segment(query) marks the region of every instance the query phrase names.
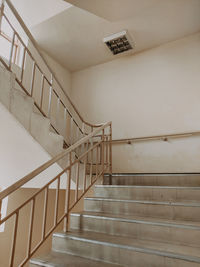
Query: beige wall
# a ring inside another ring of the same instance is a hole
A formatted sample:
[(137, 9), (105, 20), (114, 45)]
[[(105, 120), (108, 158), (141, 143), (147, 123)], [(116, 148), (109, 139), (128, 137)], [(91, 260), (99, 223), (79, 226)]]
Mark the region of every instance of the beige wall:
[[(200, 80), (199, 70), (200, 68), (200, 34), (196, 34), (174, 42), (172, 42), (148, 51), (130, 56), (125, 57), (80, 71), (72, 74), (72, 99), (79, 108), (84, 117), (89, 121), (96, 123), (111, 120), (113, 121), (113, 137), (118, 138), (133, 137), (192, 131), (200, 130), (200, 104), (199, 106), (200, 92), (199, 88)], [(122, 145), (114, 146), (113, 162), (114, 164), (114, 172), (165, 172), (188, 171), (200, 171), (200, 138), (187, 138), (178, 140), (171, 140), (168, 142), (161, 142), (161, 141), (141, 143), (132, 145)]]

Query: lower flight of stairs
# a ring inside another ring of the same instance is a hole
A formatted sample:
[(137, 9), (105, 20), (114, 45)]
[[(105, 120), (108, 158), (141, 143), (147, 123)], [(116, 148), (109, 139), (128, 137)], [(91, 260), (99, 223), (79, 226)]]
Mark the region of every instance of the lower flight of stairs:
[(95, 266), (121, 266), (144, 267), (200, 267), (200, 175), (196, 174), (174, 175), (164, 175), (121, 175), (112, 177), (112, 185), (109, 185), (109, 181), (108, 177), (104, 177), (104, 185), (95, 185), (95, 196), (84, 199), (84, 211), (79, 213), (72, 213), (70, 219), (70, 231), (66, 233), (62, 232), (54, 233), (53, 237), (52, 252), (47, 255), (32, 259), (30, 263), (30, 267), (45, 266)]

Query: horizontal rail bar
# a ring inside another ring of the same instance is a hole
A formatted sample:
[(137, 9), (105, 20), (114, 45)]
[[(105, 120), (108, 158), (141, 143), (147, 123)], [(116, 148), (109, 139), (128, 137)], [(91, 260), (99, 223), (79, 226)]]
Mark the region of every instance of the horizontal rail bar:
[(112, 140), (112, 144), (116, 144), (125, 143), (130, 144), (132, 142), (140, 142), (154, 140), (160, 140), (167, 141), (168, 138), (182, 138), (194, 136), (198, 136), (200, 135), (200, 131), (196, 131), (198, 132), (188, 132), (184, 133), (170, 134), (154, 136), (140, 137), (120, 139), (114, 139)]

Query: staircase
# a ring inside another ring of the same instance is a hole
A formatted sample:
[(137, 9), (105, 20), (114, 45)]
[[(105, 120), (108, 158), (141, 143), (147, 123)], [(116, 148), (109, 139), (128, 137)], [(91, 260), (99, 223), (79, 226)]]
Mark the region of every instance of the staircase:
[[(50, 126), (50, 119), (45, 117), (37, 111), (35, 107), (33, 98), (29, 96), (22, 90), (16, 89), (15, 74), (12, 73), (6, 70), (4, 67), (0, 66), (0, 103), (2, 103), (16, 119), (29, 133), (52, 157), (65, 150), (63, 148), (64, 137), (54, 132), (53, 131)], [(64, 165), (62, 161), (57, 163), (59, 163), (62, 168)]]
[(53, 234), (52, 252), (49, 254), (36, 259), (31, 259), (30, 267), (45, 266), (111, 266), (116, 265), (120, 266), (145, 267), (155, 266), (162, 267), (196, 267), (200, 265), (200, 175), (196, 174), (185, 174), (180, 175), (144, 175), (112, 176), (112, 185), (109, 185), (109, 177), (104, 177), (104, 185), (95, 185), (95, 196), (84, 199), (84, 211), (79, 213), (71, 213), (70, 222), (71, 227), (69, 232), (66, 233), (62, 232)]

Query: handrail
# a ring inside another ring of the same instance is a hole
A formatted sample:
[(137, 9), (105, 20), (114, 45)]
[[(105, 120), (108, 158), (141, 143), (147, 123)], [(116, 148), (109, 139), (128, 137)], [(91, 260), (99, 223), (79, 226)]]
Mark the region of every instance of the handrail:
[(197, 136), (200, 135), (200, 131), (195, 131), (197, 132), (189, 132), (181, 133), (169, 134), (153, 136), (141, 137), (136, 137), (120, 139), (114, 139), (112, 140), (112, 144), (120, 144), (124, 143), (131, 144), (133, 142), (140, 142), (154, 140), (159, 140), (168, 141), (168, 138), (181, 138), (193, 136)]
[(111, 122), (108, 122), (99, 128), (95, 130), (91, 133), (86, 136), (77, 142), (73, 145), (72, 145), (67, 149), (48, 161), (40, 166), (36, 169), (25, 176), (21, 179), (4, 190), (0, 192), (0, 201), (7, 196), (15, 191), (26, 183), (28, 182), (45, 170), (52, 165), (57, 162), (71, 152), (81, 145), (86, 143), (90, 138), (94, 137), (104, 129), (110, 125), (111, 125)]
[[(12, 34), (11, 38), (12, 40), (10, 50), (10, 56), (8, 62), (2, 57), (0, 57), (0, 62), (10, 71), (16, 74), (16, 70), (14, 70), (13, 65), (13, 50), (14, 44), (16, 39), (18, 39), (21, 46), (23, 48), (22, 63), (20, 67), (20, 77), (16, 77), (16, 81), (20, 87), (24, 90), (27, 95), (33, 97), (35, 105), (42, 115), (50, 119), (50, 123), (53, 128), (56, 132), (64, 137), (65, 143), (69, 146), (76, 142), (78, 140), (83, 137), (84, 134), (88, 134), (88, 128), (86, 131), (85, 126), (89, 127), (89, 132), (92, 132), (94, 127), (95, 128), (102, 126), (104, 124), (93, 124), (86, 121), (84, 119), (68, 95), (65, 91), (51, 68), (40, 51), (37, 43), (10, 0), (2, 0), (2, 4), (0, 7), (0, 32), (1, 28), (2, 20), (5, 19), (5, 21), (9, 26), (12, 30)], [(38, 60), (34, 57), (30, 47), (24, 43), (20, 35), (10, 21), (8, 17), (5, 13), (5, 2), (19, 23), (40, 58), (44, 64), (49, 73), (48, 75), (42, 69)], [(26, 67), (26, 61), (27, 57), (30, 57), (32, 66), (30, 77), (31, 83), (31, 88), (28, 90), (24, 84), (24, 78)], [(36, 78), (36, 71), (40, 72), (41, 80), (41, 87), (37, 89), (37, 93), (41, 95), (39, 101), (34, 97)], [(48, 95), (46, 95), (46, 101), (45, 103), (44, 99), (45, 82), (48, 87)], [(54, 118), (52, 114), (52, 105), (54, 95), (56, 98), (56, 104), (53, 108), (54, 108)], [(60, 91), (66, 99), (62, 101), (62, 98), (59, 93), (55, 87), (56, 83)], [(60, 110), (64, 111), (62, 124), (60, 122)], [(70, 128), (67, 134), (67, 120), (70, 120)], [(48, 103), (48, 110), (44, 110), (44, 106), (47, 101)], [(65, 103), (67, 99), (69, 108)], [(75, 119), (76, 115), (80, 122)], [(47, 77), (50, 75), (51, 77), (50, 79)], [(73, 114), (76, 114), (75, 118)]]
[(29, 30), (21, 17), (10, 0), (5, 0), (8, 5), (19, 22), (22, 26), (29, 39), (30, 39), (35, 48), (42, 59), (47, 66), (48, 68), (55, 78), (56, 82), (58, 83), (61, 88), (63, 92), (74, 109), (79, 117), (83, 122), (87, 124), (87, 123), (83, 118), (78, 110), (68, 95), (64, 90), (62, 87), (55, 74), (49, 65), (40, 51), (38, 47), (38, 45), (34, 38)]
[[(30, 197), (3, 218), (0, 218), (0, 225), (7, 223), (9, 219), (13, 218), (13, 228), (10, 254), (9, 267), (16, 265), (16, 247), (18, 240), (18, 232), (20, 221), (21, 211), (26, 205), (29, 209), (26, 214), (28, 218), (29, 224), (27, 246), (27, 251), (26, 255), (23, 255), (23, 259), (21, 262), (17, 262), (17, 266), (24, 266), (43, 243), (52, 233), (60, 223), (64, 221), (64, 231), (67, 231), (69, 226), (69, 213), (95, 182), (107, 172), (112, 176), (112, 123), (108, 122), (83, 138), (69, 148), (52, 159), (48, 161), (0, 193), (0, 202), (30, 181), (63, 158), (66, 162), (66, 166), (62, 171), (58, 171), (57, 175), (49, 180), (49, 181)], [(43, 220), (40, 226), (42, 230), (40, 241), (33, 248), (33, 228), (36, 223), (34, 219), (36, 207), (36, 201), (41, 193), (44, 193), (44, 199), (40, 201), (40, 205), (44, 204), (43, 215)], [(48, 198), (50, 186), (56, 183), (54, 204), (54, 209), (51, 208), (53, 219), (48, 221), (47, 211), (48, 207)], [(61, 186), (61, 179), (66, 178), (67, 174), (67, 184), (64, 204), (64, 210), (61, 214), (58, 212), (60, 205), (59, 197)], [(71, 182), (73, 179), (75, 182), (75, 195), (74, 200), (70, 202)], [(82, 151), (75, 158), (74, 153), (77, 149)], [(47, 221), (50, 225), (47, 232)]]

